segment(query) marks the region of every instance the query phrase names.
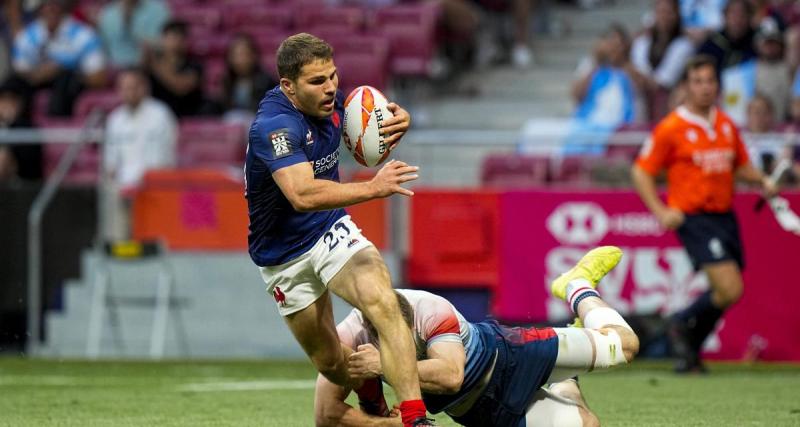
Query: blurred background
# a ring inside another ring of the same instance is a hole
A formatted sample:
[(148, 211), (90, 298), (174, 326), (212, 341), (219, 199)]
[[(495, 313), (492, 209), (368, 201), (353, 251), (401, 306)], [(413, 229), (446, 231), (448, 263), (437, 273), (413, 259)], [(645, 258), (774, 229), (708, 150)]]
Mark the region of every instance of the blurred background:
[[(794, 169), (784, 177), (784, 196), (798, 208), (800, 105), (800, 2), (788, 0), (418, 0), (114, 0), (4, 0), (0, 18), (0, 353), (62, 358), (303, 358), (247, 253), (247, 211), (242, 176), (247, 130), (263, 93), (276, 84), (275, 51), (286, 35), (309, 31), (332, 44), (343, 92), (368, 83), (411, 112), (412, 126), (393, 156), (422, 168), (413, 197), (376, 200), (348, 209), (367, 237), (380, 248), (392, 273), (394, 286), (426, 289), (449, 298), (470, 321), (493, 317), (510, 324), (563, 324), (571, 316), (565, 304), (549, 295), (546, 285), (591, 247), (608, 243), (624, 247), (626, 257), (600, 286), (603, 297), (629, 319), (643, 339), (642, 356), (667, 357), (664, 318), (707, 289), (706, 278), (695, 274), (675, 235), (665, 232), (636, 196), (629, 179), (630, 166), (654, 124), (681, 102), (683, 64), (696, 52), (710, 53), (719, 64), (722, 89), (720, 105), (739, 123), (754, 163), (769, 174), (781, 158), (792, 160)], [(759, 193), (742, 187), (734, 204), (741, 223), (747, 263), (745, 295), (705, 345), (706, 357), (730, 360), (800, 360), (800, 336), (786, 332), (800, 328), (790, 302), (799, 299), (792, 268), (800, 258), (800, 238), (782, 230), (769, 210), (754, 211)], [(340, 158), (343, 181), (369, 179), (375, 171), (361, 167), (343, 150)], [(337, 320), (349, 309), (336, 298)]]

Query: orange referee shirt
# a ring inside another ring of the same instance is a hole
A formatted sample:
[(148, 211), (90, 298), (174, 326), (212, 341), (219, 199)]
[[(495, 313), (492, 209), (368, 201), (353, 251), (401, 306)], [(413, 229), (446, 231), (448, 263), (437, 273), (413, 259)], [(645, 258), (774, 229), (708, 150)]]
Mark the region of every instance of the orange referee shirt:
[(687, 213), (710, 212), (728, 212), (731, 208), (734, 189), (734, 173), (737, 168), (749, 162), (747, 151), (732, 120), (723, 111), (713, 108), (711, 121), (692, 113), (686, 107), (680, 106), (659, 123), (644, 146), (636, 162), (639, 167), (651, 175), (656, 176), (665, 168), (667, 173), (668, 193), (667, 202), (669, 206)]

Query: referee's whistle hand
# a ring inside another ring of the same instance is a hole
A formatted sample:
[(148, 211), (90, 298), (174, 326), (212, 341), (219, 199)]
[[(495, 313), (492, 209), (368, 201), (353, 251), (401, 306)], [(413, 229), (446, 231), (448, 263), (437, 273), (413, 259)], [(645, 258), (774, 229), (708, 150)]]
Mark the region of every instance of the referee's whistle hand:
[(683, 223), (685, 219), (683, 212), (672, 208), (667, 208), (656, 215), (662, 227), (669, 230), (674, 230), (680, 227)]

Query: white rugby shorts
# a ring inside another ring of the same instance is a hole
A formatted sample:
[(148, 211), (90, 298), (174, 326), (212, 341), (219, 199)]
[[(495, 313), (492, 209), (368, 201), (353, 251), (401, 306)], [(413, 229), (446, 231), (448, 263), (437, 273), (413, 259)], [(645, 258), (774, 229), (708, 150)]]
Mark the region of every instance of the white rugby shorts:
[(373, 244), (362, 235), (361, 231), (348, 215), (338, 220), (315, 244), (311, 249), (295, 259), (281, 265), (260, 267), (260, 271), (268, 292), (275, 299), (280, 314), (284, 317), (308, 307), (324, 293), (330, 280), (335, 276), (353, 255)]

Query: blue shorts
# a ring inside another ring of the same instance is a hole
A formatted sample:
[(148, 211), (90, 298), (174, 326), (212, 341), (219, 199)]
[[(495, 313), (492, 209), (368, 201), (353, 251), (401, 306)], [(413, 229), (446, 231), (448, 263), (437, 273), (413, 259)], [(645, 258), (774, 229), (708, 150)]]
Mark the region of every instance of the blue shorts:
[(485, 427), (490, 426), (515, 427), (524, 427), (526, 413), (534, 394), (547, 381), (554, 367), (558, 352), (558, 338), (552, 328), (524, 328), (503, 326), (493, 321), (488, 321), (474, 324), (487, 341), (492, 340), (496, 343), (497, 357), (493, 373), (483, 393), (469, 411), (461, 417), (452, 417), (458, 423), (467, 426)]
[(685, 221), (677, 230), (678, 237), (684, 246), (687, 252), (695, 270), (700, 270), (704, 265), (724, 261), (733, 260), (739, 265), (740, 269), (744, 269), (743, 253), (737, 220), (732, 211), (724, 213), (711, 213), (689, 214), (685, 215)]

